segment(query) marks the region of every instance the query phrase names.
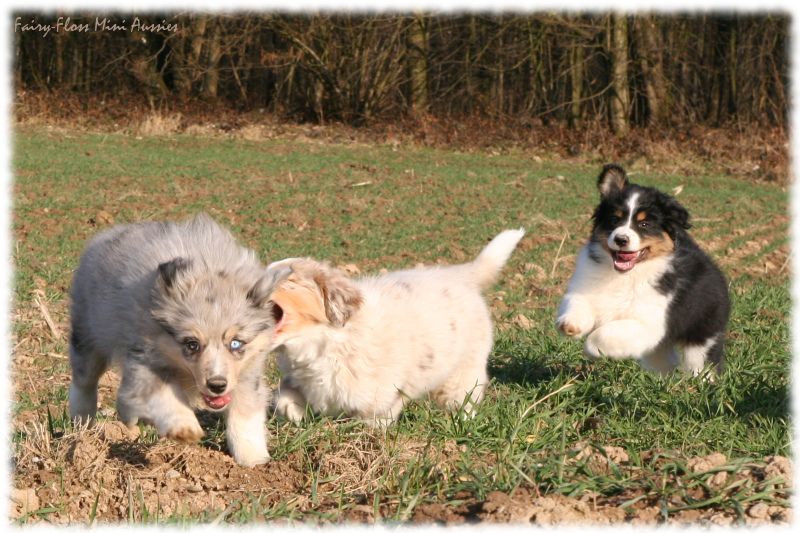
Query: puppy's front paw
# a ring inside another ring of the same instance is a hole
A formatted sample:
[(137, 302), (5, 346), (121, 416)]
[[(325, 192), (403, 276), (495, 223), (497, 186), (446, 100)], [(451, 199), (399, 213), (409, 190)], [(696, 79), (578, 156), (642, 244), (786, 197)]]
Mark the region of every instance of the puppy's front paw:
[(568, 322), (564, 319), (560, 319), (556, 322), (556, 326), (561, 333), (567, 336), (579, 338), (583, 332), (579, 326), (572, 323)]
[(586, 339), (584, 346), (584, 353), (587, 358), (596, 359), (603, 357), (617, 359), (636, 358), (637, 356), (635, 349), (636, 343), (632, 340), (628, 340), (615, 334), (617, 330), (607, 325), (593, 331)]
[(585, 298), (577, 294), (566, 294), (559, 308), (556, 320), (556, 328), (564, 335), (575, 338), (581, 338), (589, 334), (595, 326), (595, 315), (592, 307)]
[(157, 425), (159, 435), (181, 442), (195, 442), (200, 440), (205, 434), (196, 418), (191, 419), (185, 418), (174, 420), (167, 424), (161, 425)]
[(236, 463), (243, 467), (251, 468), (260, 464), (264, 464), (270, 461), (271, 457), (265, 446), (247, 441), (242, 442), (238, 442), (236, 446), (231, 446), (230, 451)]
[(558, 317), (556, 321), (556, 327), (564, 335), (574, 338), (581, 338), (587, 335), (591, 330), (594, 325), (594, 320), (591, 316), (578, 313), (570, 313)]

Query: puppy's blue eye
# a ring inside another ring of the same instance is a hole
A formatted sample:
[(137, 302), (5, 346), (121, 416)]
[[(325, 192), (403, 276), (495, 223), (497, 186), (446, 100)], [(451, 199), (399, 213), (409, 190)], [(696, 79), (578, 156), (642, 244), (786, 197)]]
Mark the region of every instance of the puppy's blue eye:
[(236, 351), (234, 350), (238, 350), (242, 348), (244, 344), (243, 342), (237, 339), (235, 339), (231, 341), (230, 345), (230, 349)]

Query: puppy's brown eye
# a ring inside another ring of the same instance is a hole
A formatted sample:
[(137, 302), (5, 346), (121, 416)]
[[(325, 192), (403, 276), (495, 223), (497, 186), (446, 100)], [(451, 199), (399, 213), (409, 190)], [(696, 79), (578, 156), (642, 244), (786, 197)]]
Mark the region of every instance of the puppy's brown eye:
[(189, 340), (184, 341), (184, 345), (189, 352), (191, 353), (195, 353), (199, 351), (200, 349), (200, 345), (198, 341), (193, 339), (189, 339)]

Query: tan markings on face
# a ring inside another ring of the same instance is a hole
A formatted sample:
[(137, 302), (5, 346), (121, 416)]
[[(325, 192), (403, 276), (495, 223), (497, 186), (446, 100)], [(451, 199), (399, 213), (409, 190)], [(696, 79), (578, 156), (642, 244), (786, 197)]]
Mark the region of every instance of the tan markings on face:
[(222, 346), (230, 351), (235, 353), (236, 351), (231, 349), (231, 344), (233, 340), (238, 340), (242, 343), (242, 347), (238, 353), (243, 354), (246, 348), (246, 343), (242, 338), (239, 329), (236, 327), (232, 327), (225, 331), (222, 337)]
[(622, 218), (623, 216), (623, 211), (619, 209), (618, 208), (615, 212), (615, 214), (618, 218)]
[(275, 335), (298, 332), (306, 328), (321, 323), (329, 322), (325, 312), (324, 305), (320, 295), (310, 288), (300, 284), (290, 277), (274, 292), (271, 298), (273, 302), (280, 306), (284, 314), (284, 322)]
[(646, 219), (647, 217), (647, 213), (643, 211), (636, 215), (636, 221), (639, 222), (640, 222)]
[(647, 237), (642, 240), (642, 248), (649, 248), (648, 258), (654, 258), (670, 254), (674, 250), (675, 244), (668, 234), (663, 233), (658, 236)]

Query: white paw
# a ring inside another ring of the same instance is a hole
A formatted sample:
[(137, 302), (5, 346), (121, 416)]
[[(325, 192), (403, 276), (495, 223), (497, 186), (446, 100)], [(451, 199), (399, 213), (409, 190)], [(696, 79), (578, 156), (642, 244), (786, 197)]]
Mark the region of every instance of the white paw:
[(266, 443), (255, 442), (245, 439), (240, 439), (234, 442), (232, 441), (229, 442), (229, 449), (234, 460), (241, 466), (250, 468), (260, 464), (266, 464), (271, 458), (266, 447)]
[(558, 317), (556, 321), (556, 327), (564, 335), (575, 338), (581, 338), (587, 335), (591, 330), (594, 325), (594, 319), (590, 314), (576, 313), (570, 313)]
[(624, 354), (620, 353), (620, 349), (625, 347), (620, 346), (615, 342), (609, 342), (602, 328), (589, 334), (584, 344), (584, 353), (587, 358), (596, 359), (603, 357), (618, 358), (626, 358)]
[(298, 425), (302, 420), (305, 413), (305, 401), (299, 399), (293, 394), (281, 394), (281, 392), (277, 392), (275, 399), (275, 407), (274, 409), (276, 414)]
[(568, 319), (559, 318), (556, 322), (556, 326), (559, 331), (563, 334), (570, 337), (579, 338), (583, 337), (584, 331), (581, 327), (567, 320)]
[(266, 413), (266, 409), (242, 413), (242, 404), (238, 403), (228, 412), (226, 420), (226, 433), (229, 450), (236, 463), (244, 467), (251, 467), (268, 462), (270, 458), (267, 448)]
[(201, 439), (205, 434), (196, 417), (192, 413), (191, 417), (178, 414), (171, 416), (165, 416), (153, 422), (160, 436), (165, 437), (182, 442), (195, 442)]

